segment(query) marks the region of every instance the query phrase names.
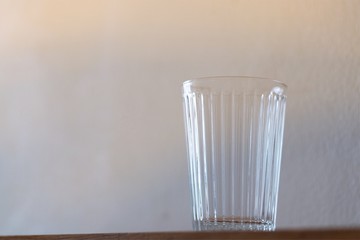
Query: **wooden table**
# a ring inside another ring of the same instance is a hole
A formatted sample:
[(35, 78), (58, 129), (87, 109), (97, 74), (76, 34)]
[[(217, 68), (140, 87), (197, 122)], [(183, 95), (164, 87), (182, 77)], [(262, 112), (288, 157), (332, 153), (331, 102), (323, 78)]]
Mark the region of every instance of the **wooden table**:
[(0, 236), (0, 240), (10, 239), (11, 240), (17, 239), (22, 240), (28, 239), (33, 240), (82, 240), (89, 239), (96, 240), (121, 240), (138, 239), (142, 240), (149, 239), (170, 240), (191, 239), (241, 239), (245, 240), (264, 239), (309, 239), (356, 239), (360, 240), (360, 229), (335, 229), (327, 230), (283, 230), (272, 232), (164, 232), (142, 233), (115, 233), (93, 234), (79, 234), (57, 235), (7, 236)]

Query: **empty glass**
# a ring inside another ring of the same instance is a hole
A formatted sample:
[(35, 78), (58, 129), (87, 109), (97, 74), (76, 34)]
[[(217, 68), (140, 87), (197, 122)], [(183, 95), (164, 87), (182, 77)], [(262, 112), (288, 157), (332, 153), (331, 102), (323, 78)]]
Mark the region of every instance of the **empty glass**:
[(210, 77), (186, 81), (183, 85), (184, 110), (192, 201), (193, 213), (193, 225), (195, 230), (246, 230), (269, 231), (274, 230), (276, 217), (283, 135), (286, 98), (286, 85), (277, 81), (263, 78), (245, 77)]

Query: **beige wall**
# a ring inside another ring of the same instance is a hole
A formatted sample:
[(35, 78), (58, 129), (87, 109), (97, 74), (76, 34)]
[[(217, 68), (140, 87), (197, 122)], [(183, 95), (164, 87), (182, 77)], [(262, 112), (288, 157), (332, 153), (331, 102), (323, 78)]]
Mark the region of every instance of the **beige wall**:
[(291, 0), (247, 1), (215, 0), (126, 0), (64, 0), (0, 0), (0, 234), (20, 234), (188, 230), (191, 226), (180, 87), (183, 80), (194, 77), (212, 75), (253, 75), (277, 78), (289, 84), (288, 101), (278, 218), (278, 228), (310, 227), (360, 226), (360, 216), (360, 1)]

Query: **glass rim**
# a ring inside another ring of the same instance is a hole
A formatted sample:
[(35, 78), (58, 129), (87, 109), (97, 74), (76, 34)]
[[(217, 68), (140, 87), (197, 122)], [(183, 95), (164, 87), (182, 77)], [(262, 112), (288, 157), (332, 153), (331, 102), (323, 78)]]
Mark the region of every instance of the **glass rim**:
[(186, 80), (183, 82), (183, 86), (185, 86), (195, 82), (201, 82), (209, 80), (226, 80), (245, 81), (247, 78), (247, 80), (252, 79), (260, 81), (272, 82), (282, 86), (285, 89), (289, 88), (288, 87), (285, 83), (279, 80), (273, 78), (263, 77), (254, 76), (238, 75), (230, 76), (232, 75), (226, 75), (222, 76), (220, 75), (218, 76), (208, 76), (191, 79)]

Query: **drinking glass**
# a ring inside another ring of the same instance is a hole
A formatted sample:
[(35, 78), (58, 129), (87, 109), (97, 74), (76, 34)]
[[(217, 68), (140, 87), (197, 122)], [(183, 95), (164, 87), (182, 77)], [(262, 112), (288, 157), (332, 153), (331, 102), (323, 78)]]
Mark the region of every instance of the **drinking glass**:
[(193, 222), (193, 230), (236, 230), (271, 231), (275, 229), (283, 135), (286, 100), (286, 85), (278, 81), (264, 78), (250, 77), (206, 77), (187, 81), (183, 83), (183, 98), (190, 184), (192, 200)]

